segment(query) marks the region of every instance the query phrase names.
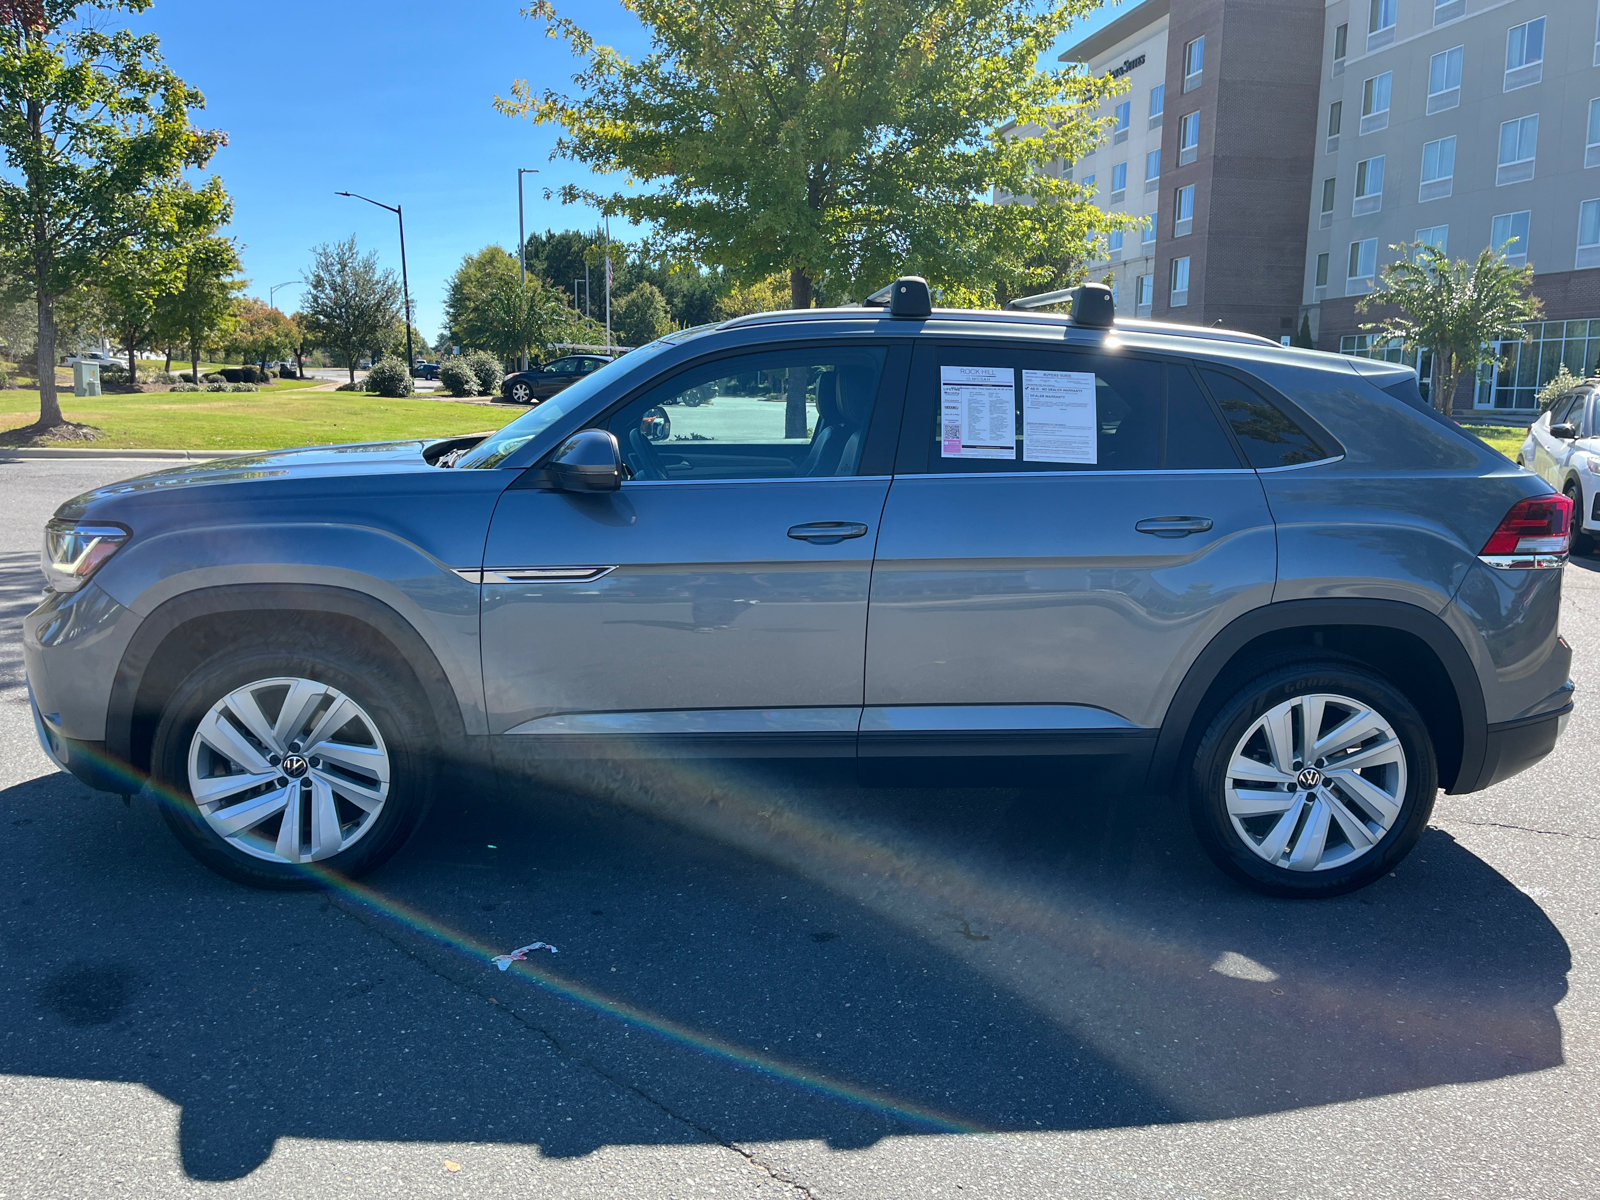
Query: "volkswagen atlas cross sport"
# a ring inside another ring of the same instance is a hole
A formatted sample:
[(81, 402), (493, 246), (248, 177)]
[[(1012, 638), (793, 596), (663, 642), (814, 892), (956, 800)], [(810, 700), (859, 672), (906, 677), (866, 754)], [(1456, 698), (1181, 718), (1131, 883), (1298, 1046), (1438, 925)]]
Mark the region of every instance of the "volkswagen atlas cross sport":
[[(1133, 801), (1182, 789), (1203, 846), (1227, 873), (1271, 894), (1329, 896), (1392, 870), (1423, 830), (1438, 791), (1470, 793), (1517, 773), (1550, 752), (1571, 709), (1570, 651), (1557, 628), (1571, 501), (1423, 405), (1409, 368), (1276, 346), (1252, 335), (1117, 319), (1097, 284), (1078, 290), (1070, 312), (933, 310), (925, 283), (906, 277), (877, 306), (765, 314), (673, 334), (602, 367), (489, 437), (308, 448), (184, 466), (96, 489), (61, 506), (45, 533), (46, 600), (25, 621), (26, 663), (41, 741), (57, 762), (96, 788), (155, 791), (175, 835), (208, 866), (246, 884), (295, 887), (318, 867), (354, 876), (387, 860), (417, 826), (435, 789), (475, 761), (520, 771), (571, 757), (841, 758), (881, 770), (909, 760), (1043, 766), (1061, 789), (1094, 786)], [(640, 430), (644, 415), (694, 393), (663, 443)]]

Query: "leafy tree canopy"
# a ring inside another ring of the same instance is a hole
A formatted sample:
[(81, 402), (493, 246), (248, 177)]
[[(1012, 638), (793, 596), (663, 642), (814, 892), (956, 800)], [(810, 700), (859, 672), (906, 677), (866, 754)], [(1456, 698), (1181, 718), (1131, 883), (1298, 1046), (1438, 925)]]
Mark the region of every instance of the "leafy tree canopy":
[(1485, 248), (1475, 260), (1452, 260), (1441, 249), (1423, 242), (1391, 246), (1402, 257), (1383, 268), (1377, 289), (1356, 304), (1358, 313), (1386, 307), (1390, 311), (1378, 321), (1361, 326), (1382, 338), (1399, 340), (1416, 349), (1431, 349), (1434, 355), (1434, 375), (1429, 396), (1435, 408), (1449, 414), (1459, 379), (1475, 374), (1479, 367), (1499, 360), (1494, 343), (1526, 341), (1524, 323), (1539, 318), (1542, 303), (1530, 293), (1534, 273), (1533, 266), (1512, 267), (1503, 260), (1504, 245), (1498, 250)]
[(318, 246), (313, 252), (315, 260), (306, 274), (301, 309), (308, 332), (320, 345), (342, 353), (353, 384), (356, 361), (364, 354), (386, 347), (391, 326), (401, 326), (402, 284), (391, 270), (380, 268), (375, 253), (360, 253), (353, 235), (345, 241)]
[(517, 258), (496, 244), (465, 257), (447, 285), (445, 313), (453, 344), (490, 352), (507, 362), (518, 361), (526, 353), (540, 358), (558, 343), (579, 341), (581, 321), (571, 308), (567, 293), (547, 282), (541, 275), (531, 272), (523, 282)]
[(280, 360), (295, 350), (300, 332), (284, 313), (257, 298), (244, 298), (234, 302), (233, 325), (225, 345), (229, 360), (235, 359), (244, 363), (260, 363)]
[[(743, 285), (786, 272), (794, 307), (808, 307), (818, 285), (832, 298), (860, 297), (907, 270), (962, 298), (1051, 286), (1060, 281), (1063, 265), (1090, 257), (1097, 231), (1131, 226), (1133, 222), (1097, 211), (1079, 186), (1048, 172), (1052, 162), (1079, 158), (1099, 137), (1091, 107), (1126, 84), (1089, 76), (1079, 64), (1040, 72), (1037, 61), (1074, 19), (1097, 7), (1098, 0), (736, 0), (630, 0), (652, 38), (651, 52), (637, 63), (601, 44), (549, 0), (536, 0), (526, 12), (568, 43), (582, 63), (574, 96), (516, 80), (500, 111), (562, 126), (556, 154), (651, 187), (606, 193), (570, 183), (561, 197), (654, 226), (662, 247), (677, 257), (725, 268)], [(990, 204), (995, 191), (1036, 199), (1035, 204)]]

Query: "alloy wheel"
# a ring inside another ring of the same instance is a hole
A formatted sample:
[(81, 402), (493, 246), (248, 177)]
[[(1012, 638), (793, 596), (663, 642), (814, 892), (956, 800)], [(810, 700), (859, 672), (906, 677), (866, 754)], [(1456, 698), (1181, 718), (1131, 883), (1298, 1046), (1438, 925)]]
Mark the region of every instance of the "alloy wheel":
[(1391, 722), (1363, 702), (1338, 694), (1318, 693), (1294, 697), (1271, 708), (1252, 723), (1232, 751), (1225, 787), (1226, 808), (1235, 833), (1250, 851), (1273, 866), (1296, 871), (1319, 871), (1343, 866), (1369, 853), (1400, 819), (1407, 785), (1407, 755)]
[(512, 385), (511, 392), (511, 397), (514, 402), (527, 405), (531, 399), (531, 390), (528, 384), (519, 382)]
[(252, 682), (223, 696), (203, 716), (191, 740), (188, 758), (189, 791), (205, 824), (227, 843), (257, 858), (280, 863), (303, 863), (328, 859), (353, 845), (371, 830), (389, 797), (390, 757), (375, 722), (353, 699), (329, 685), (305, 678), (281, 677)]

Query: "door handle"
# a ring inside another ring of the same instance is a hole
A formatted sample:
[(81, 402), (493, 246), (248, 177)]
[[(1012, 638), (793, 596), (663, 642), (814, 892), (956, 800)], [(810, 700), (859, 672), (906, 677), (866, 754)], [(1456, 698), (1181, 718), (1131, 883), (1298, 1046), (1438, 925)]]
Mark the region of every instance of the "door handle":
[(1134, 528), (1139, 532), (1167, 538), (1183, 537), (1193, 533), (1205, 532), (1213, 529), (1213, 522), (1210, 518), (1196, 517), (1171, 516), (1145, 519), (1137, 522)]
[(788, 536), (794, 539), (807, 541), (815, 545), (832, 545), (847, 539), (864, 536), (868, 531), (868, 526), (863, 522), (816, 522), (798, 525), (789, 528)]

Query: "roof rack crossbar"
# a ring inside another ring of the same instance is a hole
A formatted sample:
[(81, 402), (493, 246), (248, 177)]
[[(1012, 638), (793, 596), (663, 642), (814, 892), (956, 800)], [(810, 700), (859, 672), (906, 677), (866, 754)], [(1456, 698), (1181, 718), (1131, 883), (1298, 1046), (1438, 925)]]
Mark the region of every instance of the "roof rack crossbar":
[(1028, 310), (1071, 301), (1076, 295), (1078, 289), (1074, 287), (1052, 291), (1035, 295), (1014, 298), (1004, 305), (1005, 310)]

